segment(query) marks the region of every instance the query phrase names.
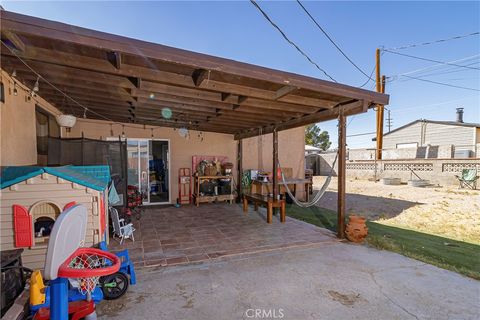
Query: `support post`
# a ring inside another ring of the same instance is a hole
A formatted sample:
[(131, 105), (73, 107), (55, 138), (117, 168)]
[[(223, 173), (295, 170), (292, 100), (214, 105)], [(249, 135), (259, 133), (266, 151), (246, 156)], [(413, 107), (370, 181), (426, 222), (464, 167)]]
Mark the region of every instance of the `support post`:
[[(377, 105), (376, 116), (376, 159), (379, 160), (382, 158), (383, 138), (383, 133), (384, 111), (384, 105)], [(380, 65), (380, 56), (381, 54), (380, 49), (376, 49), (376, 92), (382, 92), (382, 83)]]
[(345, 223), (345, 214), (346, 182), (346, 118), (342, 113), (339, 117), (338, 126), (338, 159), (337, 161), (338, 165), (338, 169), (337, 173), (338, 177), (337, 210), (337, 217), (338, 221), (337, 226), (337, 238), (344, 239)]
[(273, 164), (272, 168), (273, 186), (273, 196), (275, 200), (278, 199), (279, 190), (278, 185), (278, 133), (276, 129), (274, 129), (273, 134)]
[(237, 202), (241, 202), (242, 201), (243, 191), (242, 181), (243, 175), (243, 166), (242, 162), (243, 158), (243, 139), (238, 139), (237, 149), (237, 196), (238, 194)]
[(50, 319), (55, 320), (59, 320), (68, 319), (68, 279), (58, 277), (57, 279), (51, 280), (49, 284), (50, 290)]

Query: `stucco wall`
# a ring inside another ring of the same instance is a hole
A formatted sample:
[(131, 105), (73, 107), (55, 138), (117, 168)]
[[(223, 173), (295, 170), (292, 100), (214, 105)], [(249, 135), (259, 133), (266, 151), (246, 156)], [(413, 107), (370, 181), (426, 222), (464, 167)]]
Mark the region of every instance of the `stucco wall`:
[[(170, 143), (170, 175), (171, 202), (175, 202), (178, 195), (178, 169), (184, 167), (191, 168), (192, 155), (226, 156), (234, 165), (233, 171), (236, 177), (237, 142), (232, 135), (203, 132), (203, 142), (198, 136), (198, 131), (191, 131), (189, 139), (182, 138), (173, 128), (158, 127), (153, 131), (155, 139), (168, 139)], [(292, 167), (294, 177), (304, 177), (304, 127), (284, 131), (279, 132), (279, 162), (284, 167)], [(243, 140), (243, 169), (254, 169), (261, 168), (265, 170), (271, 170), (273, 164), (272, 159), (272, 134), (262, 137), (256, 137)], [(85, 138), (104, 139), (111, 136), (110, 129), (110, 122), (102, 121), (78, 119), (77, 123), (70, 133), (68, 137), (80, 137), (83, 133)], [(135, 125), (129, 124), (123, 129), (127, 138), (151, 138), (151, 132), (150, 128), (144, 129), (142, 125)], [(113, 125), (114, 137), (122, 134), (122, 125)], [(299, 187), (299, 192), (303, 189)]]
[(13, 93), (13, 80), (7, 73), (1, 70), (4, 87), (5, 97), (5, 103), (1, 103), (0, 120), (1, 145), (0, 152), (0, 163), (2, 166), (13, 165), (37, 165), (36, 133), (35, 106), (37, 104), (44, 109), (53, 114), (57, 114), (60, 112), (47, 102), (38, 96), (29, 100), (27, 98), (26, 88), (17, 83), (17, 97)]
[[(284, 131), (279, 131), (278, 136), (279, 144), (278, 148), (279, 156), (279, 164), (283, 167), (291, 167), (293, 170), (293, 177), (304, 177), (305, 159), (304, 127), (300, 127)], [(271, 171), (273, 166), (273, 160), (272, 155), (273, 149), (272, 134), (271, 134), (245, 139), (243, 143), (244, 152), (243, 159), (243, 169), (261, 169)]]

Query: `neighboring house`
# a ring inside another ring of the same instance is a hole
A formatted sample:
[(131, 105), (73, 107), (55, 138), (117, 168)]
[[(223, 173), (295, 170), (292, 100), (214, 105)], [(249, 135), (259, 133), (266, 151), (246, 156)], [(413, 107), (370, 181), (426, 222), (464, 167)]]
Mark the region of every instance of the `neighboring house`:
[(385, 134), (383, 140), (383, 149), (390, 149), (413, 148), (428, 147), (430, 154), (436, 147), (443, 146), (443, 154), (437, 156), (443, 158), (469, 158), (478, 156), (478, 147), (480, 143), (480, 123), (467, 123), (463, 122), (463, 112), (462, 108), (457, 108), (457, 121), (438, 121), (422, 119), (416, 120)]
[(314, 146), (309, 145), (305, 145), (305, 156), (312, 154), (318, 154), (323, 150), (319, 148)]

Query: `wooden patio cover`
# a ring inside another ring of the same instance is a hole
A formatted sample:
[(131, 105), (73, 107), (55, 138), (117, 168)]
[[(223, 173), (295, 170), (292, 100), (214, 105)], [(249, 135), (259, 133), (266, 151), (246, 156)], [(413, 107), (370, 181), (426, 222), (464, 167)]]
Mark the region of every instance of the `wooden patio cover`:
[[(16, 69), (17, 79), (32, 89), (37, 77), (14, 55), (16, 54), (47, 80), (93, 112), (87, 112), (87, 117), (94, 119), (110, 119), (117, 122), (173, 127), (185, 127), (197, 130), (233, 134), (239, 139), (273, 132), (274, 128), (282, 130), (337, 118), (340, 111), (345, 116), (363, 112), (377, 104), (388, 104), (388, 95), (314, 78), (179, 49), (6, 11), (1, 11), (1, 67), (9, 73)], [(64, 112), (83, 116), (83, 109), (41, 80), (38, 94)], [(169, 120), (162, 117), (162, 108), (170, 108), (174, 114)]]

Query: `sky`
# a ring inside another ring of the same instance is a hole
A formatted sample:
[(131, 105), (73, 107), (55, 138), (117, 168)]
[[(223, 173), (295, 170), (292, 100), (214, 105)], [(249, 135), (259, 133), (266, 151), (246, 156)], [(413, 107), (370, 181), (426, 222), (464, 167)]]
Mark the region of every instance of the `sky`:
[[(191, 1), (173, 2), (107, 1), (103, 2), (89, 1), (76, 2), (44, 1), (1, 1), (1, 5), (7, 10), (194, 51), (324, 79), (324, 75), (312, 65), (281, 37), (249, 1)], [(361, 69), (369, 75), (374, 66), (376, 48), (390, 49), (412, 44), (428, 42), (478, 32), (480, 28), (480, 2), (436, 1), (421, 2), (405, 1), (398, 2), (388, 1), (304, 1), (304, 5), (334, 40)], [(462, 106), (465, 110), (464, 121), (480, 123), (480, 71), (476, 68), (480, 68), (480, 37), (476, 35), (460, 39), (393, 51), (443, 62), (466, 65), (471, 68), (444, 65), (385, 52), (381, 55), (381, 73), (392, 79), (386, 83), (386, 91), (390, 96), (389, 108), (392, 121), (391, 130), (420, 118), (435, 120), (455, 120), (455, 109)], [(352, 66), (316, 27), (295, 1), (269, 1), (259, 3), (276, 24), (316, 62), (339, 82), (354, 86), (360, 86), (368, 79)], [(348, 148), (374, 147), (373, 134), (357, 135), (375, 132), (375, 111), (350, 117), (347, 121)], [(336, 146), (337, 130), (336, 121), (319, 123), (320, 128), (329, 132), (334, 147)], [(407, 76), (473, 89), (456, 88), (412, 79)], [(364, 88), (374, 89), (374, 83), (370, 81)]]

